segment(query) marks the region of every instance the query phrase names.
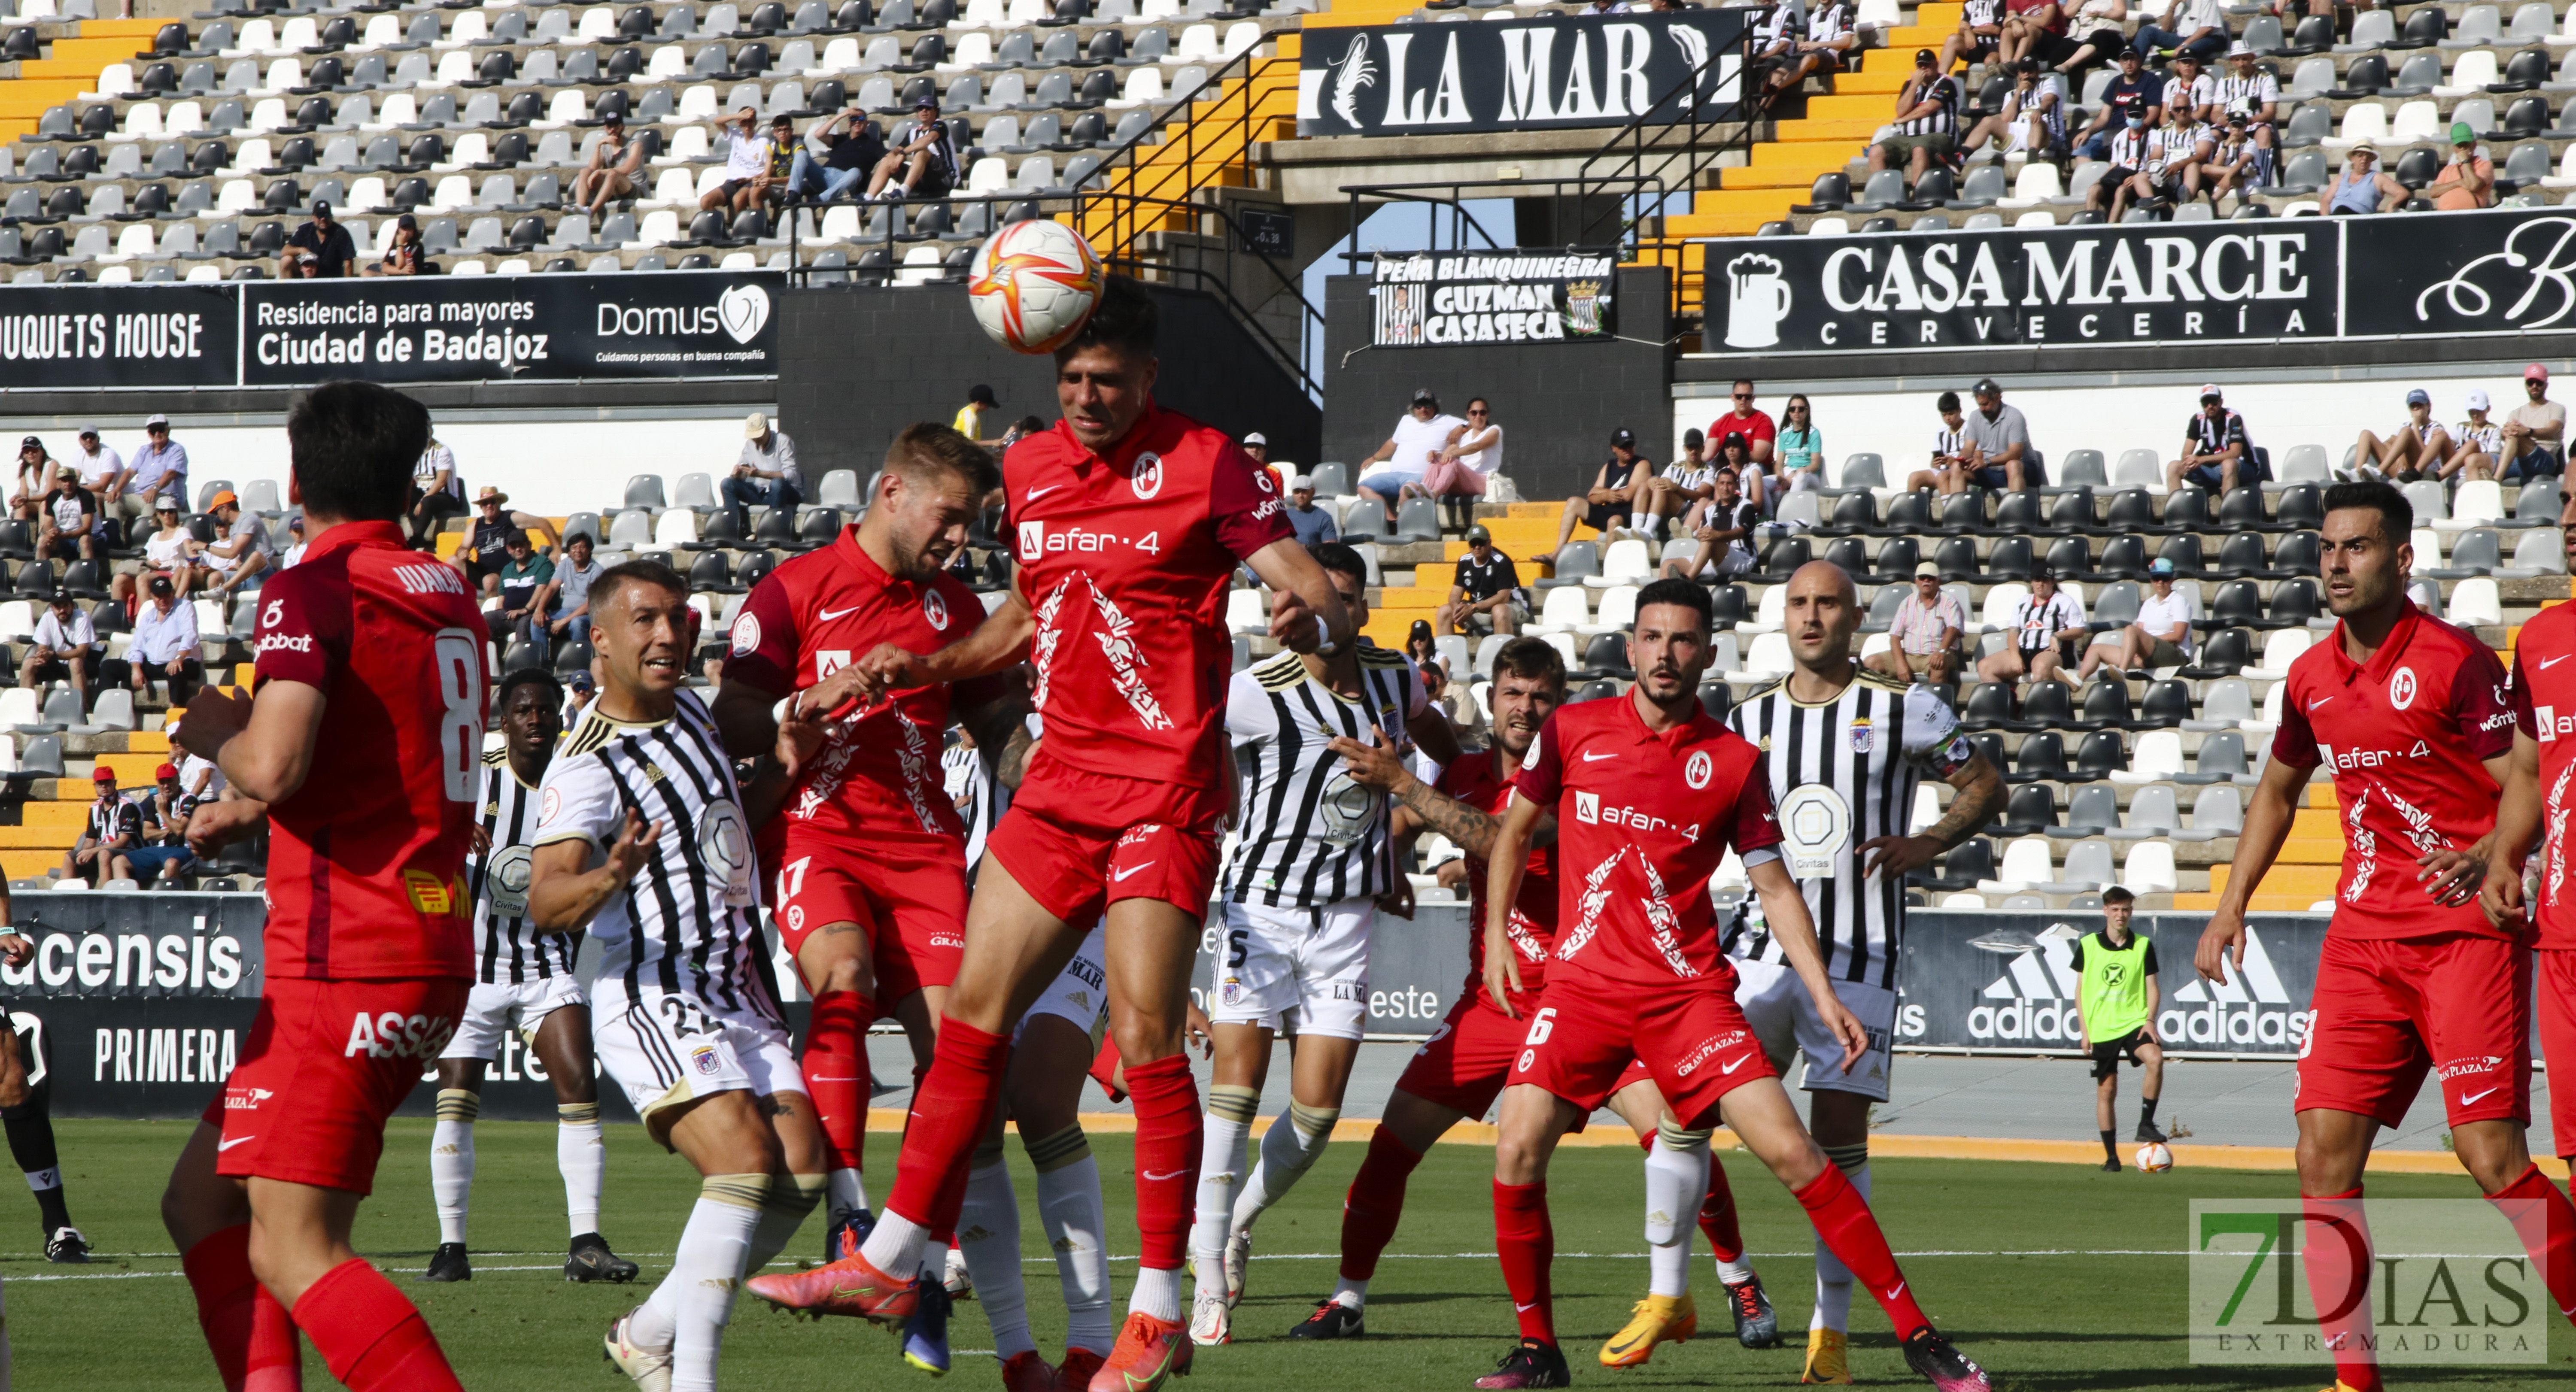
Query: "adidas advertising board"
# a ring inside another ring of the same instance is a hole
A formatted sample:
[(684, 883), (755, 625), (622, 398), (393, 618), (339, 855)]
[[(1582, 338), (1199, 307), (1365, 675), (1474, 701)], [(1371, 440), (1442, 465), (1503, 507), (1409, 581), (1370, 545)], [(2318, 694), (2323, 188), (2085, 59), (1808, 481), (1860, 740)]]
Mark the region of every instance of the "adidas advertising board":
[(1302, 52), (1297, 115), (1301, 136), (1424, 135), (1628, 125), (1633, 120), (1713, 119), (1738, 101), (1747, 10), (1709, 9), (1607, 16), (1552, 15), (1472, 22), (1334, 28), (1309, 35)]
[[(1909, 917), (1897, 1034), (1898, 1046), (2080, 1050), (2078, 979), (2071, 957), (2078, 938), (2101, 929), (2099, 914), (1944, 914), (1917, 912)], [(2207, 916), (2139, 914), (2132, 926), (2157, 944), (2161, 998), (2155, 1026), (2167, 1049), (2177, 1055), (2297, 1055), (2307, 1034), (2314, 969), (2329, 920), (2315, 915), (2251, 915), (2242, 974), (2216, 986), (2197, 979), (2192, 955)]]

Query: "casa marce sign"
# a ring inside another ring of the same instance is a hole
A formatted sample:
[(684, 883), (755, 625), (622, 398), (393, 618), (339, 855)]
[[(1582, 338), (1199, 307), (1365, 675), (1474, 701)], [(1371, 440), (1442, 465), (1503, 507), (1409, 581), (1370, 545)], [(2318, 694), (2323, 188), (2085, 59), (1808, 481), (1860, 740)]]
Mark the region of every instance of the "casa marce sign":
[(2200, 341), (2279, 341), (2525, 333), (2576, 328), (2576, 216), (2557, 208), (2364, 218), (2302, 218), (1865, 235), (1735, 238), (1704, 242), (1710, 352), (1837, 353), (1949, 349), (2177, 345)]
[(1490, 21), (1351, 27), (1307, 31), (1301, 51), (1298, 120), (1301, 136), (1424, 135), (1625, 125), (1640, 117), (1663, 121), (1712, 116), (1737, 103), (1746, 10), (1703, 9), (1610, 16), (1541, 16)]

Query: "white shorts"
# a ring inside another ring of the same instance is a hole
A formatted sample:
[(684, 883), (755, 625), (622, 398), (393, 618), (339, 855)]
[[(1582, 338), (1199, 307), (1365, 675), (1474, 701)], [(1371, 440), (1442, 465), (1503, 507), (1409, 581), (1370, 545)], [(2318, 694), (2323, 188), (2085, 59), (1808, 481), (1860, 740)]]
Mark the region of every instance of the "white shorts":
[(1266, 907), (1228, 901), (1224, 907), (1227, 935), (1227, 955), (1219, 964), (1207, 1011), (1212, 1022), (1260, 1025), (1323, 1037), (1362, 1039), (1367, 1015), (1369, 938), (1377, 910), (1368, 898), (1350, 898), (1315, 909)]
[(463, 1016), (441, 1058), (491, 1060), (498, 1058), (504, 1034), (515, 1030), (531, 1048), (542, 1020), (559, 1008), (587, 1004), (580, 982), (568, 973), (515, 984), (478, 982), (472, 986)]
[(1875, 985), (1843, 981), (1834, 982), (1837, 997), (1867, 1031), (1869, 1043), (1850, 1076), (1841, 1069), (1842, 1044), (1824, 1025), (1804, 984), (1787, 965), (1738, 958), (1732, 962), (1739, 976), (1736, 1001), (1772, 1064), (1785, 1080), (1791, 1053), (1804, 1053), (1805, 1063), (1799, 1086), (1809, 1091), (1830, 1090), (1855, 1093), (1880, 1102), (1888, 1101), (1892, 1036), (1896, 1001), (1895, 992)]
[(806, 1091), (785, 1027), (749, 1009), (725, 1011), (691, 994), (662, 992), (656, 985), (641, 985), (631, 994), (623, 977), (603, 975), (593, 985), (593, 1040), (598, 1061), (624, 1090), (638, 1116), (649, 1123), (655, 1111), (726, 1091), (747, 1090), (759, 1096), (782, 1091)]
[(1097, 1041), (1107, 1005), (1105, 985), (1105, 926), (1095, 926), (1058, 976), (1031, 1007), (1014, 1032), (1015, 1045), (1029, 1018), (1043, 1014), (1061, 1018)]

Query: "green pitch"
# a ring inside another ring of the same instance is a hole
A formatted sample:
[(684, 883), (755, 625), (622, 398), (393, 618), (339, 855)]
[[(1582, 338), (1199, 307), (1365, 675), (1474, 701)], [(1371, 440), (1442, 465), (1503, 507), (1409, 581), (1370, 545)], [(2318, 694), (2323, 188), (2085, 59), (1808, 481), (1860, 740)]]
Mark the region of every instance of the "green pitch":
[[(1925, 1305), (1963, 1347), (2018, 1392), (2322, 1387), (2327, 1370), (2197, 1368), (2184, 1362), (2184, 1259), (2184, 1248), (2189, 1199), (2292, 1194), (2287, 1174), (2194, 1170), (2154, 1177), (2045, 1164), (1886, 1160), (1875, 1163), (1878, 1208)], [(395, 1274), (426, 1312), (468, 1387), (483, 1392), (624, 1387), (599, 1356), (599, 1333), (660, 1274), (696, 1187), (683, 1162), (658, 1152), (635, 1127), (610, 1128), (606, 1233), (646, 1270), (635, 1287), (570, 1286), (559, 1275), (565, 1232), (550, 1124), (483, 1122), (472, 1232), (477, 1278), (464, 1286), (412, 1284), (437, 1237), (426, 1175), (428, 1121), (395, 1122), (375, 1197), (364, 1209), (356, 1245)], [(1457, 1392), (1505, 1352), (1514, 1331), (1498, 1268), (1491, 1253), (1488, 1151), (1439, 1146), (1414, 1175), (1405, 1220), (1374, 1282), (1365, 1340), (1333, 1345), (1290, 1344), (1282, 1336), (1332, 1285), (1341, 1198), (1364, 1148), (1334, 1144), (1289, 1202), (1263, 1219), (1234, 1347), (1199, 1351), (1190, 1392), (1301, 1387)], [(156, 1209), (167, 1168), (192, 1123), (59, 1122), (74, 1217), (100, 1250), (90, 1267), (48, 1267), (36, 1251), (32, 1204), (0, 1223), (0, 1262), (20, 1389), (208, 1389), (214, 1376)], [(1746, 1154), (1727, 1154), (1747, 1236), (1794, 1347), (1752, 1353), (1733, 1344), (1704, 1254), (1693, 1272), (1710, 1338), (1660, 1350), (1648, 1367), (1612, 1374), (1592, 1361), (1645, 1286), (1642, 1252), (1639, 1156), (1626, 1147), (1563, 1150), (1554, 1164), (1558, 1321), (1579, 1387), (1793, 1386), (1811, 1300), (1810, 1234), (1796, 1205)], [(746, 1297), (726, 1341), (726, 1385), (762, 1389), (930, 1388), (931, 1380), (900, 1365), (892, 1336), (853, 1322), (797, 1323)], [(2576, 1336), (2556, 1327), (2550, 1367), (2392, 1373), (2392, 1386), (2495, 1390), (2576, 1384)], [(1126, 1137), (1094, 1139), (1108, 1187), (1119, 1311), (1133, 1270)], [(1861, 1384), (1915, 1387), (1875, 1306), (1856, 1301), (1853, 1370)], [(1062, 1304), (1032, 1208), (1023, 1214), (1030, 1305), (1042, 1352), (1061, 1348)], [(2475, 1197), (2466, 1178), (2390, 1176), (2372, 1182), (2373, 1197)], [(961, 1352), (945, 1386), (998, 1388), (991, 1360)], [(982, 1310), (966, 1303), (951, 1328), (958, 1350), (990, 1348)], [(872, 1191), (883, 1198), (893, 1140), (871, 1136)], [(820, 1225), (809, 1224), (786, 1258), (816, 1256)], [(308, 1353), (307, 1386), (335, 1385)], [(1033, 1191), (1014, 1145), (1024, 1201)]]

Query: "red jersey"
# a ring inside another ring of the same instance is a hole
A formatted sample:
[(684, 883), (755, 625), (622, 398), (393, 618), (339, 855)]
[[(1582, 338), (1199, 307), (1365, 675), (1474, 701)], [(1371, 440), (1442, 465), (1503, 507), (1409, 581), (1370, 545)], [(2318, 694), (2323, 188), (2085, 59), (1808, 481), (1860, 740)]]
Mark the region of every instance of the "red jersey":
[(2539, 947), (2576, 950), (2576, 885), (2569, 884), (2567, 826), (2570, 808), (2576, 806), (2576, 705), (2576, 666), (2566, 659), (2576, 655), (2576, 606), (2559, 605), (2543, 610), (2518, 631), (2509, 693), (2519, 729), (2531, 735), (2538, 747), (2538, 785), (2543, 798), (2541, 839), (2535, 850), (2539, 885), (2530, 908)]
[(393, 522), (337, 525), (314, 538), (301, 563), (270, 575), (259, 595), (254, 686), (283, 679), (318, 688), (327, 699), (311, 770), (295, 794), (271, 805), (264, 969), (274, 976), (319, 979), (473, 977), (470, 907), (461, 876), (480, 799), (481, 752), (488, 700), (484, 623), (456, 569), (407, 547)]
[(1222, 610), (1237, 562), (1293, 534), (1266, 473), (1225, 434), (1151, 405), (1104, 458), (1079, 442), (1064, 423), (1014, 444), (1003, 465), (1021, 591), (1035, 612), (1033, 704), (1046, 719), (1037, 761), (1130, 780), (1214, 784), (1224, 759), (1222, 719), (1233, 656)]
[(2298, 769), (2331, 768), (2347, 841), (2331, 932), (2359, 938), (2414, 938), (2454, 932), (2494, 933), (2475, 901), (2452, 909), (2437, 905), (2417, 881), (2417, 858), (2431, 851), (2468, 848), (2493, 828), (2500, 789), (2482, 763), (2509, 750), (2515, 725), (2504, 670), (2492, 652), (2472, 635), (2409, 607), (2367, 664), (2356, 664), (2346, 655), (2342, 625), (2294, 661), (2285, 686), (2282, 724), (2274, 740), (2273, 757)]
[(1731, 410), (1715, 419), (1708, 428), (1706, 436), (1709, 457), (1713, 459), (1721, 454), (1720, 446), (1729, 433), (1741, 433), (1745, 438), (1748, 446), (1767, 441), (1776, 443), (1776, 425), (1767, 413), (1756, 410), (1740, 417)]
[[(973, 590), (944, 572), (923, 583), (891, 576), (860, 547), (852, 524), (829, 546), (784, 562), (755, 585), (734, 622), (727, 676), (779, 694), (805, 690), (885, 642), (919, 653), (943, 648), (973, 630), (985, 614)], [(953, 698), (949, 685), (935, 684), (892, 693), (889, 702), (828, 726), (825, 745), (802, 769), (779, 819), (794, 832), (806, 827), (836, 836), (936, 837), (963, 846), (963, 830), (945, 790), (940, 761)], [(956, 698), (979, 705), (1003, 688), (998, 675), (962, 684)]]
[[(1518, 1016), (1526, 1018), (1544, 984), (1546, 960), (1553, 949), (1559, 896), (1552, 866), (1552, 847), (1536, 847), (1531, 851), (1508, 924), (1508, 937), (1515, 947), (1522, 990), (1512, 1003)], [(1506, 811), (1513, 783), (1494, 777), (1494, 755), (1489, 751), (1472, 751), (1445, 769), (1434, 787), (1470, 807), (1499, 817)], [(1494, 1005), (1484, 988), (1487, 862), (1483, 857), (1466, 856), (1470, 894), (1470, 961), (1466, 989), (1483, 1004)]]
[(1689, 721), (1659, 733), (1646, 727), (1631, 695), (1559, 707), (1541, 730), (1513, 781), (1522, 796), (1558, 811), (1559, 901), (1557, 971), (1639, 987), (1710, 981), (1732, 992), (1735, 974), (1719, 944), (1707, 883), (1730, 847), (1748, 857), (1782, 842), (1758, 748), (1694, 706)]

